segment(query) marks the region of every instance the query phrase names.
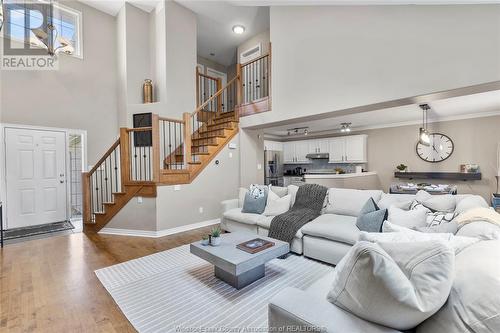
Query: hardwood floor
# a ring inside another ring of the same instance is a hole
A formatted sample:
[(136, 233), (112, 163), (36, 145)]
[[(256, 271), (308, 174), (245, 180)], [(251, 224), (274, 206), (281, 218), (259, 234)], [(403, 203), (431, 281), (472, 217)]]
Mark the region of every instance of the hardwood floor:
[(157, 239), (108, 235), (102, 235), (90, 232), (59, 236), (8, 245), (0, 251), (0, 332), (136, 332), (132, 327), (94, 274), (94, 270), (193, 242), (209, 232), (210, 228), (202, 228), (196, 230)]

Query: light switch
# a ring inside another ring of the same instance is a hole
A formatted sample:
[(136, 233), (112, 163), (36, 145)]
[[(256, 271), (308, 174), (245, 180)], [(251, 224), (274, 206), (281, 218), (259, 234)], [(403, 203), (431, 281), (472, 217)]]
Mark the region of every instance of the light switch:
[(232, 152), (229, 153), (229, 158), (232, 158), (233, 156)]
[(260, 164), (257, 164), (257, 169), (260, 170), (262, 169), (262, 164), (258, 163)]
[(181, 185), (174, 185), (174, 191), (180, 191), (181, 189)]
[(143, 197), (139, 196), (138, 198), (137, 196), (137, 203), (142, 204), (143, 202)]
[(237, 144), (235, 143), (229, 143), (228, 147), (230, 148), (228, 149), (237, 149)]

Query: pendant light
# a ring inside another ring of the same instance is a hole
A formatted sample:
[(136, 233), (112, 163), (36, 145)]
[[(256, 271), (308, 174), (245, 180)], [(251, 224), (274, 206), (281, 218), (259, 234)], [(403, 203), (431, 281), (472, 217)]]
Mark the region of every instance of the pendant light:
[(427, 125), (428, 122), (427, 113), (430, 108), (431, 107), (427, 104), (422, 104), (418, 106), (422, 109), (422, 127), (420, 127), (419, 132), (419, 142), (424, 145), (429, 146), (430, 146), (430, 138)]

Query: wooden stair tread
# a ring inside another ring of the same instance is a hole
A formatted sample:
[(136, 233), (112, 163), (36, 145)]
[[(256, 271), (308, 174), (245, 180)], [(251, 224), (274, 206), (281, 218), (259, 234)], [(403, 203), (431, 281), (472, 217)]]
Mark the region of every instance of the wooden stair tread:
[(191, 161), (189, 162), (188, 163), (188, 164), (193, 165), (200, 165), (201, 163), (201, 161)]
[(207, 144), (193, 145), (192, 144), (192, 149), (193, 147), (196, 148), (200, 147), (213, 146), (218, 146), (218, 144), (214, 143), (205, 143)]

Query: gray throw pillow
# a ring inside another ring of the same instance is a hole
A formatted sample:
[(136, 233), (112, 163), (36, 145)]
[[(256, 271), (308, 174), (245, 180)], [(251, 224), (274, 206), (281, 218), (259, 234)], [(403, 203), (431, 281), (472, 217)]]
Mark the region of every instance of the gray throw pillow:
[(381, 232), (382, 227), (383, 223), (387, 218), (387, 209), (379, 209), (374, 200), (371, 197), (365, 204), (362, 208), (359, 215), (357, 219), (356, 225), (361, 231), (372, 232)]
[(268, 187), (263, 187), (252, 185), (249, 190), (245, 195), (245, 197), (242, 209), (242, 213), (246, 213), (261, 214), (264, 212), (267, 202), (268, 192)]

